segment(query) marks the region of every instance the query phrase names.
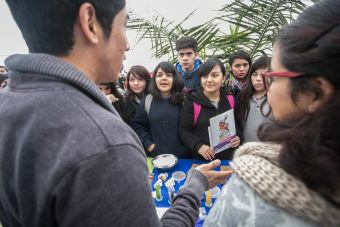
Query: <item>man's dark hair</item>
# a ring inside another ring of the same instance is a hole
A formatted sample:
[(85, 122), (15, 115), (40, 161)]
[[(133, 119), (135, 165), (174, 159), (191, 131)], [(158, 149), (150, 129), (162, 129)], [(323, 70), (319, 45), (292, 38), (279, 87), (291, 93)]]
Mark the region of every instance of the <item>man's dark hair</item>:
[(250, 55), (246, 51), (242, 50), (239, 50), (235, 52), (230, 55), (229, 58), (228, 62), (230, 66), (231, 67), (233, 63), (236, 59), (243, 59), (247, 61), (250, 67), (252, 63)]
[(20, 29), (28, 47), (30, 53), (44, 53), (63, 56), (68, 54), (74, 44), (73, 34), (74, 26), (77, 19), (80, 6), (86, 2), (90, 3), (95, 8), (96, 16), (104, 31), (104, 35), (108, 38), (111, 32), (112, 22), (114, 18), (125, 6), (125, 0), (49, 0), (6, 0), (6, 1), (17, 24)]
[(181, 49), (188, 48), (192, 48), (194, 52), (197, 52), (198, 46), (197, 42), (194, 38), (188, 37), (183, 37), (179, 39), (176, 42), (176, 51), (179, 51)]

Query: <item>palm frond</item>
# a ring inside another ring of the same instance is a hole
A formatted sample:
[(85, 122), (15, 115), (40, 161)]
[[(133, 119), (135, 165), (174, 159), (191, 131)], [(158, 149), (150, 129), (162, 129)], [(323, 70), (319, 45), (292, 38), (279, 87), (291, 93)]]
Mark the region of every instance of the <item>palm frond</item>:
[(182, 20), (178, 24), (161, 16), (156, 16), (151, 20), (147, 20), (139, 17), (131, 12), (132, 17), (128, 24), (128, 29), (138, 30), (138, 42), (143, 39), (147, 39), (151, 40), (153, 57), (159, 58), (163, 56), (169, 56), (168, 59), (171, 63), (176, 61), (176, 54), (174, 48), (175, 41), (182, 36), (191, 36), (197, 40), (199, 47), (200, 56), (204, 59), (207, 57), (214, 55), (226, 63), (230, 54), (238, 49), (243, 49), (247, 51), (254, 57), (271, 52), (272, 44), (274, 39), (284, 26), (296, 19), (299, 14), (306, 8), (318, 0), (234, 0), (220, 8), (217, 12), (217, 16), (203, 23), (188, 29), (183, 28), (183, 24), (186, 22), (194, 15), (195, 11), (191, 12)]

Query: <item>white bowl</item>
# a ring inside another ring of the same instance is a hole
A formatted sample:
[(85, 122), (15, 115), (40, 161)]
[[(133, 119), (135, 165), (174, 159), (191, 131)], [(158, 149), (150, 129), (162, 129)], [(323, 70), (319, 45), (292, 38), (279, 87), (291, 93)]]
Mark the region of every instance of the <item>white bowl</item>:
[(178, 159), (175, 155), (171, 154), (161, 154), (163, 155), (159, 155), (152, 159), (152, 163), (156, 169), (157, 168), (163, 170), (168, 170), (175, 166), (177, 164), (178, 160)]

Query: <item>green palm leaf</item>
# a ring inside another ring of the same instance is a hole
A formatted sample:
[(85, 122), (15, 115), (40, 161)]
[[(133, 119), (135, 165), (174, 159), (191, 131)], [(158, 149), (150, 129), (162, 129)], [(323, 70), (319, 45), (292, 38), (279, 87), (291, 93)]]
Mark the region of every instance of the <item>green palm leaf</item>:
[(174, 63), (177, 59), (176, 52), (174, 49), (175, 41), (182, 36), (190, 36), (196, 39), (198, 43), (201, 58), (204, 59), (213, 55), (226, 62), (230, 54), (238, 49), (243, 49), (247, 51), (254, 57), (266, 53), (270, 55), (273, 41), (283, 27), (294, 20), (304, 9), (313, 4), (317, 0), (250, 0), (246, 1), (242, 0), (233, 0), (216, 11), (217, 16), (204, 23), (188, 29), (183, 28), (183, 24), (189, 20), (196, 11), (192, 12), (181, 21), (177, 23), (170, 21), (163, 17), (159, 16), (154, 17), (151, 21), (139, 17), (131, 12), (131, 19), (128, 24), (128, 29), (138, 30), (138, 42), (143, 39), (149, 39), (152, 45), (151, 49), (153, 57), (158, 58), (168, 55), (168, 60)]

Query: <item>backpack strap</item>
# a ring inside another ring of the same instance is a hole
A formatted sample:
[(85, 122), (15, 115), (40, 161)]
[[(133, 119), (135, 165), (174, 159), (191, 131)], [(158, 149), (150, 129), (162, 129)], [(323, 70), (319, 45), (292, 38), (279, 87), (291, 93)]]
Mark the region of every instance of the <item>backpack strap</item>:
[(231, 109), (234, 109), (235, 104), (234, 99), (235, 98), (231, 95), (227, 95), (227, 99), (231, 107)]
[(195, 127), (199, 114), (201, 109), (201, 105), (196, 102), (193, 102), (194, 110), (194, 125)]
[(153, 98), (154, 97), (150, 94), (148, 94), (145, 99), (145, 111), (149, 117), (149, 115), (150, 109)]
[[(195, 126), (199, 115), (201, 110), (201, 105), (196, 102), (193, 102), (194, 108), (194, 126)], [(235, 98), (231, 95), (227, 95), (226, 98), (229, 103), (231, 107), (231, 109), (234, 109), (235, 104), (234, 99)]]

